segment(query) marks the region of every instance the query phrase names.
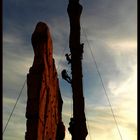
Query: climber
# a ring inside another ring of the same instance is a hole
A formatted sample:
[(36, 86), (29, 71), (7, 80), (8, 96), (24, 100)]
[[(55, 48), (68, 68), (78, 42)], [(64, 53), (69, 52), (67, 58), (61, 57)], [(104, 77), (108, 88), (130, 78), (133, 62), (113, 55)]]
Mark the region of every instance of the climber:
[(61, 73), (63, 79), (67, 81), (69, 83), (73, 82), (72, 81), (70, 77), (68, 75), (66, 70), (64, 69)]
[(71, 63), (71, 59), (70, 56), (71, 54), (65, 54), (66, 58), (66, 59), (68, 62), (69, 65)]

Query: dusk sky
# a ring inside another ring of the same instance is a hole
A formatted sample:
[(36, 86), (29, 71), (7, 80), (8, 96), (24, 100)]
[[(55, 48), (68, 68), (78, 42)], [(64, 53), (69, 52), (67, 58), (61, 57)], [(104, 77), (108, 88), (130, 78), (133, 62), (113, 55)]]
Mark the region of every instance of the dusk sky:
[[(83, 68), (83, 86), (85, 101), (85, 112), (87, 121), (88, 133), (86, 140), (121, 140), (114, 120), (112, 115), (111, 110), (93, 59), (90, 49), (91, 48), (97, 63), (101, 75), (117, 121), (120, 132), (122, 136), (123, 140), (137, 140), (137, 0), (80, 0), (80, 2), (83, 6), (83, 11), (81, 17), (81, 42), (84, 43)], [(31, 36), (37, 23), (40, 21), (46, 22), (50, 29), (53, 43), (53, 54), (58, 74), (60, 88), (63, 101), (63, 121), (66, 127), (66, 133), (65, 140), (71, 140), (71, 136), (68, 131), (68, 126), (72, 112), (72, 95), (71, 86), (61, 78), (60, 72), (65, 68), (70, 75), (70, 66), (66, 64), (65, 53), (69, 53), (69, 20), (67, 10), (68, 0), (4, 0), (3, 3), (3, 130), (15, 103), (18, 95), (26, 78), (29, 69), (32, 65), (34, 55), (31, 43)], [(27, 97), (27, 87), (26, 85), (20, 98), (5, 132), (3, 136), (3, 140), (24, 140), (26, 128), (26, 120), (25, 116)]]

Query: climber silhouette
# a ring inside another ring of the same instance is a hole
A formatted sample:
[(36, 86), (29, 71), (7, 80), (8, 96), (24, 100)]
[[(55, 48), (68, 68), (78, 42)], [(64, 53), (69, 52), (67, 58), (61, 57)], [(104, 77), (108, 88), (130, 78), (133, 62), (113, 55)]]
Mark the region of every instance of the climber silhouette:
[(71, 63), (71, 59), (70, 56), (71, 54), (65, 54), (66, 58), (66, 59), (68, 62), (69, 65)]
[(68, 75), (66, 70), (64, 69), (61, 73), (63, 79), (67, 81), (69, 83), (73, 82), (72, 81), (70, 77)]

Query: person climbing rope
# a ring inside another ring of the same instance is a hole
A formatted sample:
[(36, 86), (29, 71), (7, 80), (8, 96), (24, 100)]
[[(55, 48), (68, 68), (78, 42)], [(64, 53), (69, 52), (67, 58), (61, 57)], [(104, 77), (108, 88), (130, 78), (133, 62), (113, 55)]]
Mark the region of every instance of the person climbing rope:
[(72, 81), (70, 77), (68, 75), (66, 70), (64, 69), (61, 73), (63, 79), (67, 81), (69, 83), (73, 82)]
[(66, 58), (66, 59), (68, 62), (69, 65), (71, 63), (71, 59), (70, 56), (71, 54), (65, 54)]

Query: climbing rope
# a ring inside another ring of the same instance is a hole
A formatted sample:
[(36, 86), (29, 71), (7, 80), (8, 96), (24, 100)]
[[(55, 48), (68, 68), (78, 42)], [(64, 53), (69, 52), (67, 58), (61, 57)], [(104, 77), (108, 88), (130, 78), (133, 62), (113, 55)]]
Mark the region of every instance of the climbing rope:
[(87, 34), (83, 27), (82, 28), (84, 35), (85, 33), (86, 40), (88, 44), (88, 48), (89, 48), (94, 62), (97, 70), (97, 72), (101, 81), (102, 86), (104, 90), (104, 92), (108, 101), (111, 111), (112, 115), (116, 125), (119, 135), (121, 140), (123, 140), (122, 135), (119, 128), (118, 123), (115, 116), (111, 103), (109, 97), (107, 93), (107, 91), (104, 84), (102, 77), (100, 72), (95, 58), (92, 50), (90, 46), (90, 44), (87, 37)]
[(12, 116), (14, 111), (19, 99), (21, 96), (23, 90), (25, 86), (26, 80), (27, 80), (26, 78), (21, 89), (19, 93), (16, 101), (11, 113), (8, 119), (2, 134), (4, 135), (5, 131), (6, 130), (10, 120)]

